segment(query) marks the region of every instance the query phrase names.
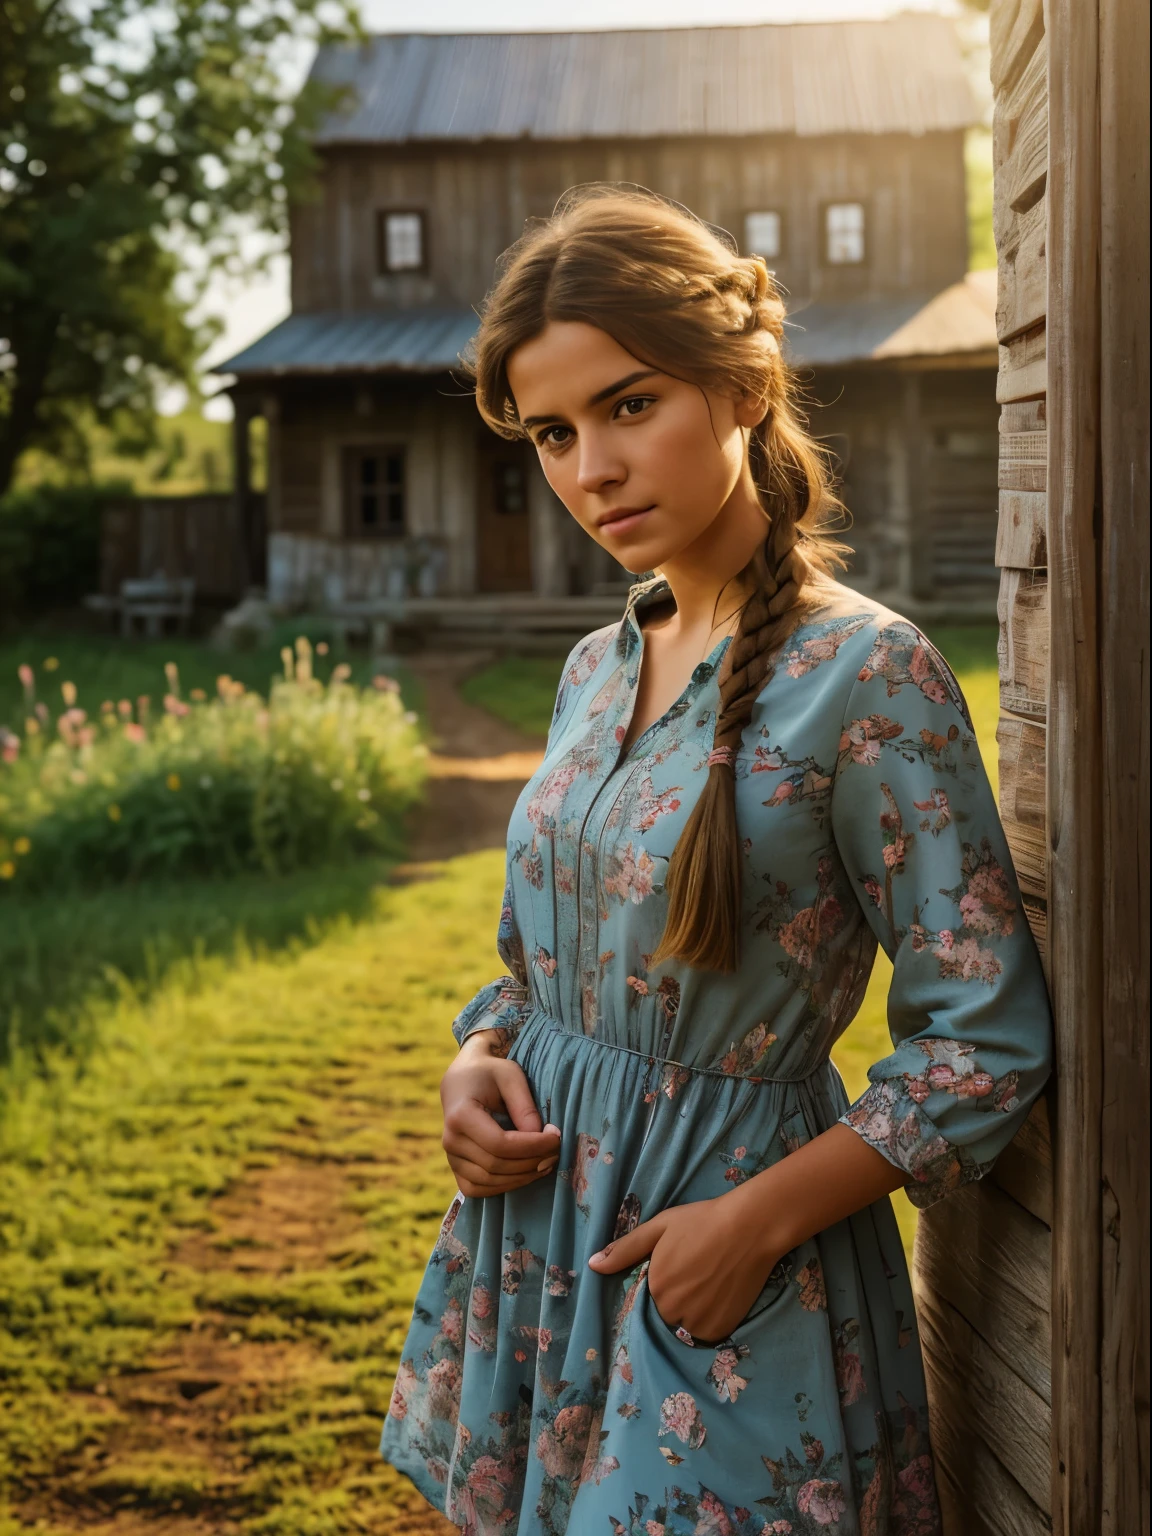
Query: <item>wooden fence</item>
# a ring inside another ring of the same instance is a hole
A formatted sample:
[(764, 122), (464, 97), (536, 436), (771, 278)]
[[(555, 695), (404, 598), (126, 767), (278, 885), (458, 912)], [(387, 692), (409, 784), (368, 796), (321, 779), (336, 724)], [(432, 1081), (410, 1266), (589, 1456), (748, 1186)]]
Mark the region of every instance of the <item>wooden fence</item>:
[(115, 597), (124, 579), (162, 574), (171, 577), (190, 577), (195, 580), (197, 601), (222, 602), (237, 600), (243, 593), (245, 574), (238, 553), (235, 501), (231, 494), (172, 497), (127, 498), (109, 503), (103, 512), (101, 538), (101, 592)]

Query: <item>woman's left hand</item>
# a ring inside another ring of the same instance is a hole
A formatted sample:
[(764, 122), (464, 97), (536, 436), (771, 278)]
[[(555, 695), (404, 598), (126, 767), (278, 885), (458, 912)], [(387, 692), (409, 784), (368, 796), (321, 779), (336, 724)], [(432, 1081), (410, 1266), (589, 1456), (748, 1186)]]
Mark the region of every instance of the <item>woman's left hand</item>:
[(648, 1287), (661, 1318), (672, 1327), (682, 1326), (702, 1343), (717, 1342), (727, 1337), (747, 1314), (777, 1261), (787, 1249), (766, 1230), (749, 1230), (746, 1210), (727, 1195), (668, 1208), (612, 1242), (588, 1260), (590, 1268), (605, 1275), (632, 1268), (649, 1255)]

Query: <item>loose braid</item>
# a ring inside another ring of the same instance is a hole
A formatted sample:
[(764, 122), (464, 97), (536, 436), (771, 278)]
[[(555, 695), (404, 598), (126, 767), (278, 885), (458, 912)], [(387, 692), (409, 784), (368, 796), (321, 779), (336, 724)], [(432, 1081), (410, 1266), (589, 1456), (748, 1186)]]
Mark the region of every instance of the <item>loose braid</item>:
[(484, 309), (471, 364), (481, 416), (503, 437), (524, 437), (507, 375), (508, 357), (553, 321), (580, 321), (603, 329), (636, 357), (678, 378), (724, 390), (742, 390), (766, 404), (765, 418), (750, 434), (749, 462), (767, 524), (765, 540), (739, 575), (749, 592), (719, 674), (720, 701), (706, 783), (677, 842), (668, 870), (669, 911), (664, 932), (650, 964), (672, 958), (703, 969), (732, 971), (739, 960), (742, 864), (736, 815), (734, 761), (757, 699), (770, 679), (774, 656), (813, 600), (813, 579), (843, 565), (844, 546), (830, 533), (830, 522), (842, 509), (831, 489), (825, 451), (807, 434), (797, 407), (797, 389), (782, 354), (785, 305), (761, 257), (740, 257), (732, 239), (647, 189), (594, 184), (565, 193), (551, 219), (534, 225), (502, 258)]

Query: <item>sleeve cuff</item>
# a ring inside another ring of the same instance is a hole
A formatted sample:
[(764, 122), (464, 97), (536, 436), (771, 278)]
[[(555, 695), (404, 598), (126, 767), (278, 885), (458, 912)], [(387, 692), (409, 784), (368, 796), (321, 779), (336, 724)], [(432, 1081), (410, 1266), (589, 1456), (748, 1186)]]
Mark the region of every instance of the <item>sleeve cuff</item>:
[(472, 1034), (481, 1030), (496, 1030), (500, 1033), (502, 1047), (506, 1049), (514, 1040), (531, 1008), (528, 988), (520, 983), (510, 974), (486, 984), (465, 1006), (452, 1022), (452, 1032), (459, 1046)]
[(875, 1082), (838, 1118), (908, 1176), (905, 1192), (913, 1206), (924, 1209), (962, 1185), (977, 1180), (993, 1166), (992, 1162), (981, 1163), (945, 1138), (919, 1104), (903, 1088), (903, 1080), (885, 1079)]

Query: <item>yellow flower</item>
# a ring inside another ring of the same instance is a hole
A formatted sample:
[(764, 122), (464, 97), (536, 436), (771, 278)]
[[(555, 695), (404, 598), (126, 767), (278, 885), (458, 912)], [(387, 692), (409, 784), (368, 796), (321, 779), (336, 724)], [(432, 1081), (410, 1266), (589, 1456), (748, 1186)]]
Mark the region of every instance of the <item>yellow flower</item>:
[(116, 804), (110, 804), (108, 808), (108, 815), (110, 820), (117, 823), (121, 818), (122, 813), (120, 807)]
[(178, 791), (181, 786), (181, 781), (179, 775), (175, 773), (169, 773), (166, 779), (167, 788), (171, 791)]
[(61, 691), (66, 707), (71, 708), (75, 706), (77, 697), (77, 690), (75, 684), (70, 681), (64, 681), (61, 685)]
[(0, 879), (9, 880), (13, 878), (16, 872), (16, 864), (9, 859), (0, 864)]
[(59, 660), (55, 656), (46, 658), (43, 664), (46, 671), (55, 671), (59, 666)]
[(17, 856), (24, 856), (30, 851), (31, 845), (30, 839), (24, 835), (15, 839), (13, 845), (13, 850)]

